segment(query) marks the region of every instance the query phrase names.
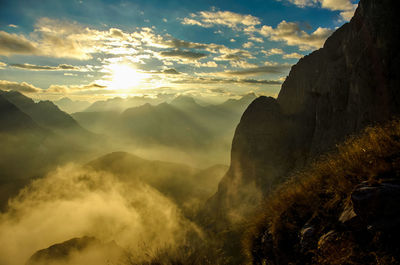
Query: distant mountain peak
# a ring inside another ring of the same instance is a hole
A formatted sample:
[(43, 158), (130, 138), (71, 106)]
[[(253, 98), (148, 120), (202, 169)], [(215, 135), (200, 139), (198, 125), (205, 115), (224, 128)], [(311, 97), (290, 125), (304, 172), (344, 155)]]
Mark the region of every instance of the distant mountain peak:
[(192, 97), (184, 95), (179, 95), (179, 96), (172, 100), (171, 103), (173, 105), (189, 104), (193, 104), (198, 105), (194, 99)]

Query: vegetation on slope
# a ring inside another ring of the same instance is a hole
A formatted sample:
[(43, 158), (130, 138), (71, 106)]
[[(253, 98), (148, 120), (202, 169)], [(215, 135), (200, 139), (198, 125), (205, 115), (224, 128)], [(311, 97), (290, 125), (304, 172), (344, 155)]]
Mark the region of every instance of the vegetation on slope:
[(267, 200), (262, 215), (257, 218), (243, 241), (246, 254), (252, 264), (399, 264), (400, 245), (398, 243), (400, 212), (398, 205), (400, 201), (400, 121), (396, 120), (382, 126), (368, 128), (359, 136), (352, 137), (338, 147), (337, 152), (325, 156), (304, 171), (299, 173), (277, 189)]

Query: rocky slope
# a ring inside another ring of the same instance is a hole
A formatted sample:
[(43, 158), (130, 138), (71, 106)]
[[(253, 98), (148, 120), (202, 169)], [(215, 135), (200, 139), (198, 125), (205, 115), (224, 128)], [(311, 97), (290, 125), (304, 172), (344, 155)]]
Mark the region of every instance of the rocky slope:
[(89, 264), (87, 263), (96, 264), (119, 264), (125, 257), (124, 250), (113, 241), (106, 243), (104, 243), (93, 237), (86, 236), (81, 238), (74, 238), (64, 242), (56, 244), (44, 249), (38, 251), (33, 254), (27, 262), (26, 265), (37, 265), (78, 264)]
[(400, 61), (398, 50), (400, 37), (400, 21), (395, 8), (397, 4), (395, 0), (361, 0), (354, 16), (351, 21), (340, 28), (329, 37), (324, 47), (303, 58), (295, 65), (284, 83), (277, 99), (261, 97), (255, 100), (244, 113), (235, 133), (232, 148), (230, 169), (220, 183), (218, 191), (208, 202), (203, 213), (204, 223), (213, 227), (223, 227), (227, 224), (236, 222), (254, 212), (260, 202), (276, 184), (281, 182), (295, 170), (301, 168), (318, 155), (335, 148), (336, 144), (344, 140), (346, 136), (358, 132), (370, 124), (383, 122), (400, 113), (400, 79), (397, 74)]
[(351, 138), (338, 147), (338, 151), (325, 156), (304, 171), (300, 173), (273, 192), (264, 205), (263, 215), (255, 219), (254, 226), (249, 230), (244, 246), (252, 264), (352, 264), (356, 265), (369, 264), (400, 264), (400, 247), (398, 243), (400, 218), (400, 210), (398, 206), (400, 202), (400, 122), (396, 120), (367, 130), (359, 136)]

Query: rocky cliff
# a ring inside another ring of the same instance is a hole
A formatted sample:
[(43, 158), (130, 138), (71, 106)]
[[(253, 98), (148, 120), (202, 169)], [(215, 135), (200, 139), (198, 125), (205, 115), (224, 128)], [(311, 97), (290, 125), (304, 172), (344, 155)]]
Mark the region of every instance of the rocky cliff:
[(393, 0), (361, 0), (354, 16), (351, 21), (340, 28), (330, 36), (322, 48), (301, 59), (291, 70), (289, 75), (283, 84), (277, 99), (261, 97), (252, 102), (243, 115), (235, 133), (232, 148), (230, 169), (220, 183), (217, 193), (208, 201), (203, 216), (207, 216), (204, 222), (214, 227), (223, 226), (234, 223), (254, 212), (260, 202), (276, 184), (281, 182), (295, 170), (301, 168), (318, 155), (333, 149), (349, 135), (356, 133), (369, 124), (380, 123), (400, 113), (400, 78), (398, 74), (400, 59), (398, 49), (400, 42), (400, 20), (396, 10), (397, 2)]

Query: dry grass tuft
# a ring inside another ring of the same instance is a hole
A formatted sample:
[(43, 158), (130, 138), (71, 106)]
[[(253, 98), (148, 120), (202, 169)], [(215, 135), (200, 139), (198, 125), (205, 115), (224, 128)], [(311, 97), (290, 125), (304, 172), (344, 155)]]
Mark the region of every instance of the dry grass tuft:
[[(324, 156), (307, 169), (297, 174), (281, 186), (266, 200), (262, 215), (257, 217), (243, 241), (244, 249), (249, 261), (253, 263), (278, 263), (283, 264), (295, 260), (301, 263), (298, 256), (299, 231), (308, 222), (318, 223), (318, 233), (326, 233), (337, 220), (345, 205), (349, 203), (351, 193), (355, 186), (364, 181), (379, 181), (379, 176), (390, 174), (391, 178), (396, 178), (400, 169), (400, 120), (395, 120), (383, 126), (369, 127), (360, 135), (351, 137), (337, 148), (337, 152)], [(307, 259), (319, 264), (343, 264), (343, 257), (350, 264), (360, 264), (359, 261), (350, 262), (354, 254), (361, 255), (362, 249), (358, 249), (356, 244), (349, 239), (330, 246), (332, 250), (330, 254), (312, 253)], [(375, 264), (386, 264), (384, 260), (393, 260), (389, 257), (384, 257), (380, 254), (372, 253), (366, 253), (366, 260), (370, 261), (372, 256)], [(338, 259), (341, 263), (333, 263), (328, 256)], [(343, 248), (348, 251), (337, 251), (338, 248)], [(281, 256), (285, 256), (288, 260), (282, 260)], [(284, 251), (284, 255), (279, 254)]]

